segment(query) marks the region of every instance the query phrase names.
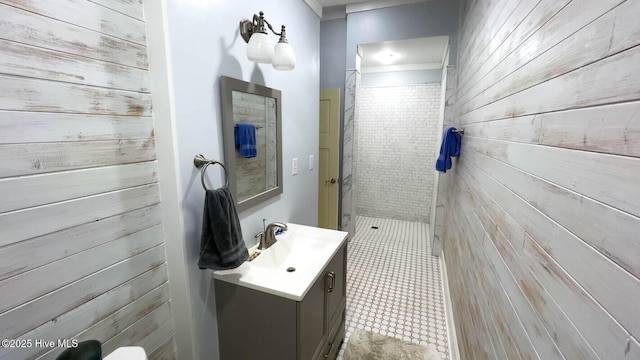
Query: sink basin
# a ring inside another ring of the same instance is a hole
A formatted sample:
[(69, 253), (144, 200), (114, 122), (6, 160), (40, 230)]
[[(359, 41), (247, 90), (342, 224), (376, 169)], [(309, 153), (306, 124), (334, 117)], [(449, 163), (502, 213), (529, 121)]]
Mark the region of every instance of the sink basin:
[(305, 236), (289, 236), (289, 237), (281, 239), (269, 248), (265, 250), (260, 250), (260, 255), (251, 262), (251, 265), (267, 270), (278, 271), (285, 271), (290, 268), (297, 270), (301, 270), (312, 263), (318, 252), (322, 250), (327, 245), (318, 239)]
[(289, 230), (276, 236), (277, 242), (267, 249), (259, 250), (260, 255), (250, 262), (246, 262), (237, 268), (229, 270), (213, 271), (214, 279), (225, 281), (298, 301), (302, 299), (311, 286), (331, 259), (346, 240), (348, 233), (340, 231), (331, 230), (295, 224), (287, 224)]

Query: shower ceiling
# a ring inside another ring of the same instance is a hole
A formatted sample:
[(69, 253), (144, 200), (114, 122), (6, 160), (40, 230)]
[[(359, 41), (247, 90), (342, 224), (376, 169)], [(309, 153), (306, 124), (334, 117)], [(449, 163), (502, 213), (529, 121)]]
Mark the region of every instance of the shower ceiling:
[(328, 7), (343, 5), (369, 3), (368, 5), (376, 7), (382, 7), (393, 6), (403, 4), (414, 3), (426, 1), (431, 1), (429, 0), (390, 0), (384, 1), (378, 0), (374, 1), (366, 0), (316, 0), (323, 8)]
[(362, 51), (361, 73), (417, 70), (440, 69), (443, 65), (448, 44), (448, 36), (438, 36), (434, 37), (430, 37), (365, 44), (360, 44)]
[[(406, 40), (390, 41), (379, 43), (361, 44), (362, 54), (361, 73), (417, 70), (438, 69), (442, 67), (448, 44), (448, 36), (433, 37), (410, 39)], [(322, 15), (322, 21), (343, 18), (349, 13), (371, 10), (408, 4), (431, 1), (432, 0), (303, 0)], [(322, 11), (318, 11), (311, 3), (320, 6)]]

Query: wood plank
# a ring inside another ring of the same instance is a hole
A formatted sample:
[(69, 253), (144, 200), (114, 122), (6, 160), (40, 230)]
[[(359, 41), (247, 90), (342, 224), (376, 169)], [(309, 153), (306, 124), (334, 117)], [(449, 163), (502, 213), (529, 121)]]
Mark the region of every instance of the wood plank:
[(0, 145), (0, 178), (14, 176), (40, 174), (50, 172), (61, 171), (151, 161), (155, 159), (155, 143), (153, 138), (139, 140), (122, 140), (78, 142), (42, 143)]
[(631, 215), (549, 182), (536, 177), (469, 149), (466, 153), (467, 158), (502, 183), (507, 188), (536, 208), (561, 226), (574, 234), (609, 258), (621, 267), (640, 278), (640, 243), (637, 238), (640, 227), (640, 218)]
[(525, 233), (525, 244), (523, 260), (528, 266), (563, 310), (576, 326), (597, 354), (603, 359), (619, 360), (640, 358), (640, 344), (623, 328), (581, 287), (577, 284), (574, 279), (538, 245), (536, 241)]
[[(113, 345), (113, 339), (102, 344), (103, 355), (108, 355), (119, 347), (128, 346), (140, 346), (144, 348), (149, 359), (149, 351), (156, 349), (165, 344), (168, 338), (172, 338), (174, 334), (173, 322), (170, 318), (166, 320), (168, 307), (170, 310), (170, 303), (166, 302), (159, 307), (155, 309), (145, 317), (139, 320), (135, 326), (141, 327), (146, 326), (148, 327), (146, 336), (141, 339), (120, 339), (116, 336), (120, 345)], [(55, 360), (57, 355), (61, 352), (61, 349), (56, 349), (37, 359), (40, 360)], [(134, 330), (126, 329), (138, 336), (143, 329), (135, 329), (138, 333)], [(84, 338), (82, 335), (80, 338)]]
[(90, 58), (143, 69), (148, 69), (147, 52), (147, 47), (111, 36), (79, 27), (75, 25), (63, 22), (6, 5), (0, 4), (0, 38), (42, 48), (84, 56)]
[[(604, 24), (611, 21), (601, 21), (602, 17), (606, 18), (612, 13), (606, 14), (626, 0), (573, 0), (564, 8), (540, 27), (534, 34), (518, 44), (507, 53), (498, 52), (480, 72), (475, 73), (473, 77), (459, 93), (459, 102), (462, 113), (466, 113), (467, 103), (477, 95), (490, 88), (501, 79), (517, 70), (527, 70), (535, 74), (532, 63), (538, 62), (546, 68), (541, 75), (552, 74), (556, 71), (563, 73), (578, 67), (574, 67), (566, 63), (579, 62), (586, 57), (581, 52), (586, 53), (588, 59), (589, 54), (606, 53), (606, 46), (602, 49), (598, 48), (599, 39), (605, 38), (608, 43), (610, 37), (603, 34), (610, 34), (612, 29), (608, 26), (601, 27), (596, 34), (584, 27), (594, 29), (593, 22)], [(553, 60), (540, 61), (539, 56), (548, 57), (549, 53), (559, 53), (553, 57), (560, 65), (547, 64)], [(584, 46), (585, 43), (590, 43), (589, 47), (573, 52), (569, 52), (572, 43)], [(600, 59), (606, 56), (595, 56), (593, 60), (586, 62), (587, 63)], [(509, 87), (522, 84), (505, 82)], [(553, 77), (549, 75), (544, 80)]]
[(110, 11), (99, 5), (88, 1), (78, 0), (59, 0), (54, 2), (33, 0), (2, 0), (1, 3), (64, 22), (78, 26), (118, 38), (146, 46), (146, 34), (145, 23), (141, 21), (114, 11)]
[(486, 44), (491, 43), (504, 27), (505, 23), (511, 19), (515, 12), (522, 4), (523, 0), (510, 0), (505, 3), (501, 1), (492, 13), (492, 18), (487, 19), (482, 26), (481, 31), (476, 27), (474, 31), (474, 35), (469, 46), (459, 46), (458, 63), (463, 63), (466, 65), (474, 64), (477, 60), (477, 55), (482, 53)]
[(124, 14), (139, 20), (144, 20), (143, 0), (88, 0), (94, 3), (99, 4), (105, 7)]
[[(136, 299), (130, 298), (128, 293), (132, 290), (129, 286), (121, 286), (58, 317), (56, 323), (48, 322), (20, 336), (19, 339), (42, 339), (55, 342), (59, 339), (75, 339), (79, 341), (94, 339), (108, 339), (104, 337), (89, 337), (78, 334), (80, 329), (86, 329), (102, 323), (112, 329), (111, 331), (117, 333), (132, 323), (139, 320), (154, 310), (167, 303), (170, 297), (168, 282), (151, 289), (147, 293)], [(31, 358), (54, 359), (65, 349), (56, 347), (32, 347), (27, 349), (0, 349), (0, 359)], [(122, 325), (121, 323), (123, 314), (126, 314)], [(147, 288), (150, 288), (145, 284), (138, 284)]]
[[(462, 192), (467, 193), (470, 201), (469, 204), (475, 209), (480, 209), (481, 211), (475, 211), (482, 224), (483, 229), (485, 230), (482, 235), (484, 238), (484, 232), (496, 237), (502, 236), (507, 239), (516, 252), (520, 252), (523, 245), (523, 236), (525, 232), (524, 228), (508, 213), (506, 213), (501, 205), (485, 191), (482, 188), (479, 184), (471, 179), (460, 179), (457, 192)], [(518, 199), (512, 197), (502, 197), (499, 201), (510, 201), (512, 207), (516, 207)]]
[(640, 157), (640, 102), (632, 102), (598, 107), (541, 114), (535, 116), (541, 121), (540, 138), (539, 143), (551, 146), (589, 151), (594, 151), (627, 156)]
[(562, 356), (551, 336), (542, 324), (538, 314), (533, 309), (519, 287), (515, 279), (507, 266), (495, 247), (494, 242), (489, 239), (490, 235), (486, 234), (487, 241), (483, 241), (483, 248), (489, 262), (495, 267), (499, 280), (508, 296), (511, 303), (516, 311), (521, 322), (527, 333), (539, 359), (561, 359)]
[[(113, 338), (107, 340), (102, 344), (103, 352), (107, 354), (122, 346), (126, 346), (132, 344), (138, 344), (147, 350), (147, 348), (155, 349), (158, 346), (173, 333), (173, 322), (171, 319), (171, 313), (170, 302), (167, 302), (140, 320), (125, 329)], [(168, 328), (162, 328), (166, 322), (170, 323)], [(158, 330), (159, 330), (155, 337), (148, 337)]]
[(100, 114), (105, 115), (152, 116), (151, 94), (109, 89), (19, 77), (0, 75), (0, 110), (7, 110), (64, 113)]
[(469, 16), (465, 20), (460, 22), (459, 38), (463, 38), (467, 39), (470, 32), (481, 34), (481, 36), (472, 37), (469, 44), (465, 44), (459, 48), (458, 58), (462, 60), (473, 59), (469, 54), (476, 54), (479, 40), (484, 36), (490, 36), (488, 33), (494, 29), (499, 28), (499, 26), (494, 26), (494, 20), (500, 18), (499, 15), (505, 7), (513, 6), (512, 3), (518, 3), (522, 0), (510, 0), (507, 5), (495, 0), (489, 0), (475, 3), (473, 8), (464, 14)]
[(511, 117), (549, 112), (629, 101), (640, 99), (640, 73), (636, 72), (634, 66), (640, 62), (640, 46), (635, 47), (573, 71), (484, 106), (459, 117), (460, 124), (464, 124)]
[(170, 300), (170, 289), (168, 283), (164, 283), (161, 288), (158, 288), (136, 301), (130, 303), (118, 308), (114, 308), (116, 312), (99, 322), (83, 331), (83, 332), (74, 336), (84, 340), (95, 339), (109, 339), (119, 334), (123, 330), (165, 303)]
[[(568, 318), (564, 314), (562, 310), (553, 300), (529, 270), (523, 265), (518, 253), (504, 235), (495, 228), (488, 225), (489, 232), (485, 233), (484, 241), (493, 241), (495, 246), (508, 268), (528, 302), (538, 315), (560, 349), (567, 359), (575, 359), (597, 358)], [(477, 258), (482, 258), (482, 250), (474, 249), (473, 244), (479, 243), (471, 240), (472, 246), (466, 252), (477, 254), (466, 261), (474, 272), (486, 273), (485, 266), (477, 262)], [(464, 228), (474, 228), (471, 224), (459, 218), (455, 222), (457, 226)], [(455, 213), (462, 213), (464, 207), (471, 207), (467, 202), (461, 201)], [(458, 200), (464, 200), (468, 193), (464, 191), (458, 191)], [(479, 282), (483, 284), (491, 282), (471, 278), (471, 283), (475, 284)], [(486, 291), (490, 287), (487, 285), (481, 285), (482, 291)]]
[[(526, 283), (516, 274), (512, 272), (506, 259), (502, 258), (495, 243), (487, 232), (483, 244), (484, 250), (493, 264), (498, 264), (497, 268), (501, 271), (500, 276), (511, 301), (515, 302), (518, 308), (517, 312), (519, 317), (524, 317), (523, 325), (527, 330), (536, 351), (540, 359), (555, 358), (562, 359), (569, 353), (568, 360), (572, 351), (581, 352), (584, 358), (597, 358), (590, 350), (587, 344), (586, 348), (580, 348), (578, 344), (565, 343), (579, 336), (577, 332), (572, 332), (573, 338), (564, 333), (567, 329), (557, 328), (558, 324), (553, 316), (558, 314), (558, 310), (552, 310), (553, 315), (541, 316), (541, 306), (531, 300), (540, 294), (528, 288)], [(533, 325), (528, 321), (534, 321)], [(563, 350), (563, 356), (559, 352)], [(537, 299), (544, 301), (541, 297)]]
[[(506, 359), (538, 359), (537, 355), (498, 279), (493, 266), (482, 253), (481, 241), (466, 241), (470, 236), (476, 237), (468, 232), (466, 236), (463, 231), (456, 244), (447, 250), (448, 256), (453, 247), (459, 248), (463, 256), (458, 265), (454, 271), (459, 271), (458, 269), (467, 269), (467, 279), (460, 283), (464, 288), (470, 287), (487, 299), (487, 305), (483, 310), (487, 319), (492, 322), (486, 327), (492, 334), (494, 345), (498, 344), (505, 350), (495, 358)], [(455, 226), (460, 228), (475, 227), (468, 222), (460, 218), (454, 220)], [(466, 206), (466, 202), (457, 203), (453, 214), (459, 213), (461, 209)], [(466, 193), (462, 196), (458, 196), (456, 200), (460, 200), (471, 194)], [(472, 357), (476, 356), (473, 347), (469, 351)], [(470, 331), (480, 331), (475, 328)], [(494, 331), (490, 330), (493, 325)], [(481, 276), (474, 274), (482, 274)]]
[[(455, 274), (452, 283), (455, 292), (459, 296), (453, 300), (453, 309), (466, 321), (456, 321), (459, 337), (462, 340), (459, 342), (461, 354), (463, 358), (468, 357), (478, 359), (489, 359), (489, 347), (493, 347), (491, 343), (486, 341), (482, 342), (482, 340), (486, 334), (486, 329), (483, 324), (479, 322), (478, 311), (471, 288), (474, 284), (468, 280), (468, 272), (463, 270), (465, 267), (459, 267)], [(454, 263), (459, 264), (465, 264), (465, 252), (461, 249), (453, 255)], [(452, 232), (457, 244), (463, 243), (464, 239), (459, 227), (455, 227)], [(472, 285), (459, 287), (455, 285), (463, 283)], [(459, 300), (464, 299), (464, 302)]]
[(98, 60), (76, 55), (13, 42), (0, 39), (0, 73), (4, 74), (93, 86), (149, 93), (149, 72), (145, 70)]
[[(472, 295), (472, 301), (475, 301), (475, 305), (481, 319), (481, 326), (473, 326), (477, 331), (485, 335), (484, 339), (479, 335), (479, 340), (480, 344), (484, 344), (488, 342), (491, 346), (488, 359), (506, 359), (506, 352), (497, 333), (497, 327), (490, 312), (490, 306), (487, 302), (486, 298), (484, 285), (494, 280), (484, 270), (484, 265), (480, 260), (478, 256), (473, 255), (477, 253), (477, 249), (481, 244), (482, 239), (478, 240), (474, 239), (473, 226), (468, 220), (468, 216), (462, 216), (463, 214), (459, 212), (454, 217), (454, 221), (458, 226), (461, 239), (468, 239), (471, 241), (463, 241), (458, 244), (462, 247), (462, 252), (465, 256), (463, 261), (467, 264), (466, 268), (467, 272), (468, 283), (474, 284), (471, 291)], [(460, 203), (458, 209), (465, 208), (464, 204)]]
[[(573, 0), (557, 2), (542, 0), (531, 12), (526, 14), (524, 19), (517, 27), (505, 40), (498, 44), (489, 43), (488, 48), (494, 48), (489, 57), (476, 68), (472, 75), (464, 79), (464, 82), (459, 83), (458, 99), (463, 103), (468, 99), (466, 96), (468, 91), (475, 88), (479, 82), (483, 82), (486, 75), (494, 71), (495, 67), (499, 65), (501, 61), (518, 49), (521, 45), (531, 38), (537, 38), (539, 30), (552, 21), (565, 11), (565, 7), (571, 4)], [(625, 1), (623, 0), (604, 0), (607, 1)], [(522, 17), (522, 12), (517, 14)]]
[(139, 342), (139, 346), (143, 347), (147, 353), (149, 353), (156, 349), (166, 341), (167, 339), (175, 334), (174, 324), (173, 320), (169, 318), (162, 323), (157, 330), (155, 330), (146, 337)]
[(41, 142), (63, 142), (109, 140), (129, 140), (154, 138), (153, 117), (117, 116), (93, 115), (11, 111), (0, 111), (0, 144), (36, 143)]
[(162, 344), (156, 349), (151, 352), (148, 356), (148, 360), (176, 360), (177, 356), (175, 348), (175, 337), (171, 336)]
[[(506, 353), (503, 359), (537, 359), (538, 357), (529, 338), (497, 276), (495, 267), (483, 253), (482, 242), (486, 240), (485, 231), (480, 234), (482, 240), (474, 242), (473, 256), (469, 256), (475, 264), (468, 262), (459, 265), (463, 267), (467, 267), (471, 273), (478, 272), (485, 274), (487, 280), (478, 286), (484, 292), (489, 305), (488, 309), (498, 330), (497, 335), (500, 339)], [(477, 201), (477, 195), (473, 194), (469, 188), (465, 186), (464, 191), (461, 187), (456, 188), (457, 200), (468, 199), (468, 201), (459, 203), (453, 213), (459, 212), (464, 207), (470, 207), (470, 201)], [(482, 205), (476, 204), (473, 211), (484, 215), (474, 217), (479, 220), (487, 214)], [(490, 221), (479, 226), (471, 226), (475, 229), (487, 227), (493, 232), (499, 229)], [(456, 221), (456, 226), (464, 226), (464, 224)], [(459, 181), (456, 186), (467, 185)], [(467, 251), (471, 254), (471, 250), (462, 250)], [(480, 188), (475, 191), (482, 191)]]
[[(101, 270), (126, 259), (141, 253), (148, 249), (158, 245), (163, 242), (161, 225), (157, 225), (152, 227), (98, 246), (4, 280), (0, 281), (0, 287), (4, 289), (0, 295), (0, 313), (27, 302)], [(55, 278), (51, 274), (56, 274)]]
[(628, 213), (635, 216), (640, 216), (640, 187), (636, 186), (640, 167), (640, 159), (598, 153), (578, 151), (551, 147), (493, 140), (482, 140), (465, 135), (465, 147), (505, 163), (560, 186)]
[[(637, 20), (640, 15), (640, 9), (634, 2), (626, 2), (609, 12), (611, 7), (619, 5), (623, 0), (594, 1), (590, 0), (579, 2), (574, 1), (560, 14), (538, 31), (535, 38), (531, 38), (511, 54), (476, 85), (465, 100), (460, 99), (460, 113), (465, 113), (491, 102), (508, 96), (553, 78), (640, 44), (640, 25)], [(581, 21), (569, 21), (569, 19), (578, 19)], [(609, 11), (597, 19), (600, 14)]]
[[(140, 320), (169, 301), (170, 297), (169, 285), (165, 282), (140, 298), (129, 300), (124, 297), (113, 299), (118, 303), (105, 303), (105, 299), (99, 298), (57, 318), (61, 328), (60, 335), (55, 334), (53, 325), (48, 333), (41, 332), (40, 338), (68, 337), (84, 341), (94, 339), (104, 340), (112, 338), (132, 324)], [(52, 349), (37, 359), (49, 359), (54, 360), (64, 349)], [(36, 334), (32, 332), (29, 336), (36, 338)], [(77, 329), (88, 329), (79, 333)], [(39, 354), (45, 353), (41, 350)]]
[(158, 181), (156, 160), (138, 163), (76, 170), (13, 178), (0, 179), (0, 187), (3, 193), (3, 200), (0, 204), (0, 213), (53, 203), (112, 191), (154, 183)]
[(109, 267), (71, 284), (56, 290), (42, 297), (37, 298), (21, 306), (0, 314), (0, 334), (5, 338), (15, 338), (39, 325), (49, 322), (55, 323), (58, 316), (72, 310), (112, 289), (133, 279), (139, 278), (126, 287), (131, 287), (130, 296), (137, 297), (149, 291), (143, 284), (151, 283), (160, 277), (163, 283), (167, 278), (167, 270), (165, 262), (165, 247), (161, 245)]
[(502, 140), (514, 142), (534, 143), (538, 143), (540, 137), (542, 120), (539, 115), (529, 115), (520, 117), (468, 124), (464, 128), (466, 135), (470, 135), (477, 138), (484, 138)]
[[(3, 260), (0, 264), (0, 280), (2, 280), (53, 262), (59, 259), (76, 254), (89, 249), (132, 234), (161, 223), (161, 214), (158, 204), (106, 218), (98, 222), (94, 221), (74, 227), (16, 243), (0, 249), (0, 256)], [(37, 253), (37, 257), (32, 256)]]
[(489, 42), (481, 45), (483, 51), (475, 55), (475, 61), (472, 67), (466, 69), (465, 74), (460, 74), (458, 84), (458, 93), (460, 97), (466, 89), (467, 84), (477, 72), (484, 73), (489, 72), (484, 69), (492, 69), (495, 59), (501, 59), (512, 51), (522, 42), (532, 34), (549, 19), (565, 6), (569, 1), (565, 0), (556, 2), (552, 0), (543, 0), (539, 1), (522, 1), (514, 11), (495, 37)]
[[(517, 201), (518, 197), (503, 186), (480, 168), (475, 169), (464, 176), (471, 176), (482, 183), (482, 188), (500, 203), (506, 212), (510, 214), (543, 248), (549, 254), (582, 286), (619, 322), (636, 338), (640, 330), (640, 311), (628, 311), (636, 308), (635, 299), (640, 298), (640, 281), (603, 255), (543, 214), (524, 200)], [(501, 201), (501, 198), (514, 197), (514, 201)], [(474, 166), (466, 164), (462, 167)]]
[[(3, 235), (0, 239), (0, 246), (4, 246), (45, 234), (92, 222), (98, 222), (106, 218), (133, 210), (147, 207), (159, 203), (159, 192), (157, 184), (152, 184), (83, 198), (44, 206), (0, 214), (0, 226), (3, 230)], [(39, 219), (38, 226), (33, 226), (34, 219)]]
[(617, 155), (640, 157), (640, 101), (610, 105), (532, 115), (470, 124), (465, 126), (465, 134), (478, 138), (484, 138), (546, 145), (571, 149), (600, 152)]
[(504, 237), (500, 236), (493, 237), (487, 233), (486, 241), (492, 241), (520, 288), (530, 305), (534, 310), (553, 339), (558, 348), (566, 359), (599, 359), (575, 326), (541, 284), (524, 264), (521, 258)]

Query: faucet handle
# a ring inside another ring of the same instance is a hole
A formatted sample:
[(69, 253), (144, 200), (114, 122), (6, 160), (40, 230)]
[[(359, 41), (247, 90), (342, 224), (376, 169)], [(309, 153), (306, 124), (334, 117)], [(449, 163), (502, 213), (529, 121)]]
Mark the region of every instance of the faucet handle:
[(265, 246), (266, 242), (266, 239), (265, 232), (263, 231), (258, 233), (253, 237), (259, 240), (257, 240), (259, 250), (263, 250), (267, 247)]

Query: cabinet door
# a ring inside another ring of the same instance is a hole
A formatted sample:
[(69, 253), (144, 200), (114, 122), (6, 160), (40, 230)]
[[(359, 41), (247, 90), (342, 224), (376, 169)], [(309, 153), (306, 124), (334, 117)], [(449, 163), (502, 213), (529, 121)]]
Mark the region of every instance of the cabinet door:
[(327, 331), (325, 327), (325, 300), (324, 277), (320, 276), (312, 286), (302, 301), (298, 303), (298, 317), (299, 321), (298, 336), (298, 343), (299, 347), (298, 354), (298, 359), (306, 360), (307, 359), (314, 359), (319, 355), (326, 340)]
[(342, 316), (346, 301), (346, 273), (345, 269), (346, 249), (346, 244), (341, 247), (327, 267), (325, 275), (325, 288), (327, 292), (327, 319), (330, 326), (339, 320), (338, 317)]

